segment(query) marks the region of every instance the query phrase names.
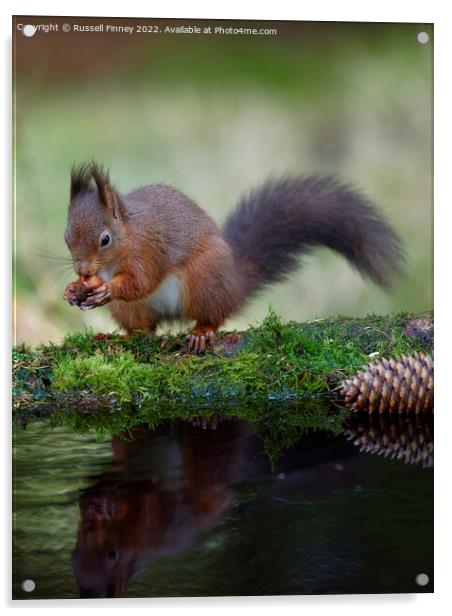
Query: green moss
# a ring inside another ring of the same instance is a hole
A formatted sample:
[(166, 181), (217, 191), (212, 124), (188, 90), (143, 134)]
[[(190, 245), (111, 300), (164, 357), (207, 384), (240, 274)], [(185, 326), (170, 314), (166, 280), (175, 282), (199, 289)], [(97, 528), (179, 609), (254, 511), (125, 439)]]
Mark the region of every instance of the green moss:
[(431, 350), (432, 337), (407, 336), (407, 325), (413, 321), (414, 315), (369, 316), (363, 319), (337, 317), (305, 323), (283, 323), (271, 309), (263, 322), (240, 335), (240, 344), (233, 344), (232, 351), (225, 333), (221, 334), (213, 351), (203, 356), (192, 356), (185, 352), (185, 336), (150, 337), (140, 332), (126, 339), (118, 335), (107, 337), (87, 332), (68, 336), (60, 346), (48, 345), (33, 349), (18, 347), (14, 349), (14, 401), (17, 412), (40, 412), (56, 408), (125, 408), (143, 413), (147, 409), (156, 416), (158, 406), (169, 417), (168, 407), (177, 406), (180, 417), (182, 407), (195, 408), (213, 406), (225, 408), (244, 403), (291, 400), (331, 393), (341, 380), (370, 361), (369, 355), (393, 356)]

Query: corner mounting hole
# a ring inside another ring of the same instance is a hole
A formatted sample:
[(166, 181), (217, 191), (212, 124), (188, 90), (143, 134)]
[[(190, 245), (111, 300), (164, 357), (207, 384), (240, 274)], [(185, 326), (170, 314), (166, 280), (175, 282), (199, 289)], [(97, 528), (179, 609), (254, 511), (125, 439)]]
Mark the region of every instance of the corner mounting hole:
[(429, 577), (428, 575), (424, 573), (421, 573), (417, 575), (415, 579), (417, 585), (421, 586), (425, 586), (430, 582)]
[(29, 579), (22, 581), (22, 589), (26, 592), (33, 592), (36, 586), (35, 582), (33, 580)]
[(24, 25), (22, 29), (22, 32), (25, 37), (31, 37), (35, 34), (37, 29), (36, 26), (29, 24), (25, 25)]
[(417, 35), (417, 39), (420, 44), (426, 44), (429, 40), (429, 36), (427, 32), (419, 32)]

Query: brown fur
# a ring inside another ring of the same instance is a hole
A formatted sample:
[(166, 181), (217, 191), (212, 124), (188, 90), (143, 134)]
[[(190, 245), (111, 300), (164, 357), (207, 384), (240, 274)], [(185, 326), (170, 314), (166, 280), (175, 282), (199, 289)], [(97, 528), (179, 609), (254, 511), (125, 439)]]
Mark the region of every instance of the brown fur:
[(151, 311), (143, 302), (135, 301), (114, 300), (109, 305), (110, 312), (115, 320), (125, 329), (128, 335), (135, 330), (141, 330), (150, 333), (155, 333), (158, 322), (158, 316)]
[(196, 321), (196, 327), (209, 326), (216, 329), (232, 314), (237, 311), (240, 305), (240, 290), (237, 279), (234, 275), (233, 257), (230, 248), (220, 235), (210, 235), (201, 242), (185, 263), (183, 267), (185, 290), (184, 312), (189, 319)]

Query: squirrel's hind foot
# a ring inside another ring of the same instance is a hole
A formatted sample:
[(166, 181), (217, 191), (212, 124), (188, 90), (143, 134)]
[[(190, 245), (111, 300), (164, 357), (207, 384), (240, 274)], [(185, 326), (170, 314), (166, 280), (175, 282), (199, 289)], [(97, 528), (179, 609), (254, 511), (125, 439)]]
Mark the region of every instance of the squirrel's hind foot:
[(208, 327), (197, 327), (190, 332), (187, 336), (187, 351), (192, 354), (201, 354), (206, 352), (208, 346), (212, 347), (215, 343), (216, 338), (215, 334), (216, 330), (212, 327), (206, 326)]

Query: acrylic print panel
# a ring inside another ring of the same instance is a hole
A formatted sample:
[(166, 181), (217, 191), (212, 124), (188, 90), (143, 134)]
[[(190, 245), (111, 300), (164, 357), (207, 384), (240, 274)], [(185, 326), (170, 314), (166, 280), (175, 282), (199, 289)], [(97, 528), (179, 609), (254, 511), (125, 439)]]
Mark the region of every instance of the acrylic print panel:
[(431, 142), (433, 28), (432, 24), (232, 21), (17, 16), (13, 18), (15, 244), (14, 249), (15, 313), (13, 440), (13, 599), (28, 599), (433, 592), (433, 358)]

